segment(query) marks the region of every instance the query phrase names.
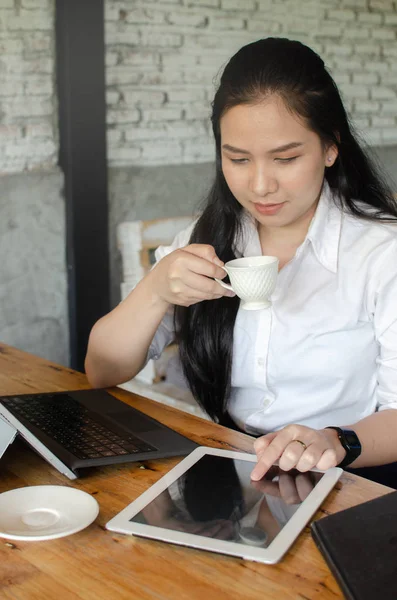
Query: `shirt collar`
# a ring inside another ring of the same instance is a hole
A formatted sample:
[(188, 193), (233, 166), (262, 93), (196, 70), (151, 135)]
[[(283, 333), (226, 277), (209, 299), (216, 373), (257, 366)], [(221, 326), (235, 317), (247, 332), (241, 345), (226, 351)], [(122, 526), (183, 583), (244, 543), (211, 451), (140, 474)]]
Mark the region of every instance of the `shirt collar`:
[[(314, 252), (319, 262), (326, 268), (332, 272), (337, 273), (339, 244), (342, 221), (342, 210), (338, 207), (333, 199), (333, 194), (326, 180), (324, 180), (322, 191), (316, 211), (311, 223), (305, 240), (300, 248), (301, 250), (310, 242)], [(262, 253), (255, 220), (249, 212), (244, 210), (242, 224), (242, 239), (237, 247), (242, 256), (256, 256)]]
[(338, 255), (342, 221), (342, 210), (336, 204), (333, 198), (333, 194), (326, 180), (324, 180), (323, 188), (317, 208), (309, 229), (306, 239), (311, 242), (315, 254), (320, 263), (326, 268), (332, 272), (336, 273), (338, 265)]

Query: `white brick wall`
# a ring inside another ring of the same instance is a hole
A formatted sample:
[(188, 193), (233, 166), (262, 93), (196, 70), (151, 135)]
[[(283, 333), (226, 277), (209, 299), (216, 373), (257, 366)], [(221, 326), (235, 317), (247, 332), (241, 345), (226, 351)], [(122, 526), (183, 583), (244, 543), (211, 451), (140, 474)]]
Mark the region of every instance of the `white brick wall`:
[(227, 60), (242, 45), (269, 35), (299, 39), (321, 54), (338, 84), (354, 122), (370, 143), (384, 145), (397, 144), (397, 0), (228, 0), (105, 0), (106, 8), (105, 18), (108, 101), (108, 133), (109, 159), (111, 166), (177, 164), (212, 161), (214, 156), (209, 122), (210, 104), (214, 91), (214, 81)]
[(29, 170), (37, 170), (54, 166), (57, 161), (56, 100), (54, 90), (54, 0), (0, 0), (0, 174), (13, 173)]
[[(213, 147), (209, 125), (210, 103), (215, 89), (214, 82), (228, 58), (244, 44), (268, 35), (285, 36), (303, 41), (320, 53), (339, 85), (354, 122), (371, 143), (384, 145), (397, 144), (397, 0), (242, 0), (105, 0), (109, 163), (113, 165), (150, 165), (213, 161)], [(56, 164), (58, 139), (54, 65), (54, 0), (0, 0), (0, 174), (45, 168)]]

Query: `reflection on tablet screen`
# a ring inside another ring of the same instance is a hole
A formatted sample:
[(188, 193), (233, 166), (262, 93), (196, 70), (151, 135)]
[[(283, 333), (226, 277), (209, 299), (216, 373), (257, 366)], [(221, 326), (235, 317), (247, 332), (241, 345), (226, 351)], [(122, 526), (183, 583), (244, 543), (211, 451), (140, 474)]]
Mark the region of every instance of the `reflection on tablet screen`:
[(131, 521), (173, 530), (260, 547), (266, 548), (281, 530), (324, 474), (315, 472), (301, 473), (295, 470), (285, 472), (274, 466), (261, 481), (253, 482), (249, 479), (254, 463), (210, 455), (206, 455), (199, 460), (185, 473), (131, 519)]

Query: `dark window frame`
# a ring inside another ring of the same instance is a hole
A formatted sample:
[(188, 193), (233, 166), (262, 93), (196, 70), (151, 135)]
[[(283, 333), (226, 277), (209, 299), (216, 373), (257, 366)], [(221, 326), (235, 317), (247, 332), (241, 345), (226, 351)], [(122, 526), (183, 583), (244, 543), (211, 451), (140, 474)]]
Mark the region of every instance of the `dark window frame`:
[(90, 331), (95, 321), (110, 310), (110, 285), (108, 215), (108, 187), (106, 133), (105, 41), (104, 36), (104, 0), (56, 0), (56, 70), (59, 114), (59, 133), (60, 139), (59, 164), (65, 176), (66, 245), (70, 346), (70, 367), (84, 371), (84, 360)]

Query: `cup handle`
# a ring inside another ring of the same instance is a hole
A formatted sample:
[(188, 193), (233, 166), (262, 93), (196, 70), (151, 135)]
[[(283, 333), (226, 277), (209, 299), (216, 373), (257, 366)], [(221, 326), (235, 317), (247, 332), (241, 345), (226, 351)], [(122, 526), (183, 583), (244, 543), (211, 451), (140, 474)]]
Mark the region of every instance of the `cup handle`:
[(233, 292), (235, 292), (234, 291), (231, 285), (223, 282), (223, 281), (217, 278), (214, 278), (217, 283), (218, 283), (224, 288)]

